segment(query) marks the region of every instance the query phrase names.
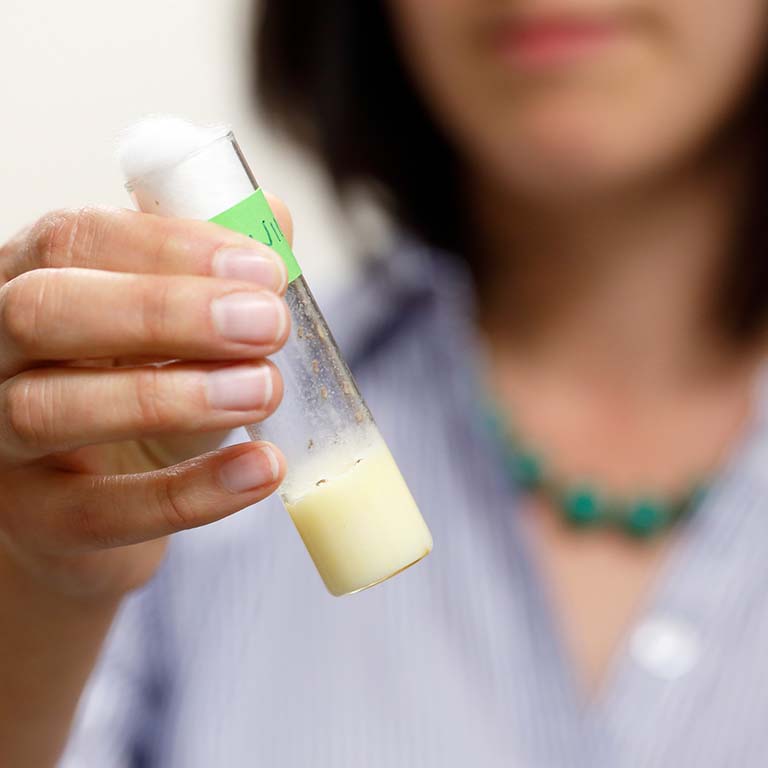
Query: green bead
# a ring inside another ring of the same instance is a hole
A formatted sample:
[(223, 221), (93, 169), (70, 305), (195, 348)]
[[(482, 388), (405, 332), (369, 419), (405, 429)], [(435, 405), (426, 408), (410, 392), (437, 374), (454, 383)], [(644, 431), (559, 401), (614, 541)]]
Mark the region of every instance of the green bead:
[(542, 464), (538, 457), (530, 453), (516, 453), (510, 457), (510, 470), (512, 475), (518, 484), (525, 490), (535, 490), (540, 486), (543, 475), (543, 469)]
[(629, 506), (624, 522), (628, 532), (638, 538), (649, 538), (665, 527), (668, 517), (665, 506), (657, 501), (649, 499), (641, 499)]
[(603, 505), (596, 492), (586, 486), (566, 491), (563, 501), (563, 507), (567, 521), (578, 527), (587, 527), (599, 523), (604, 514)]
[(481, 408), (481, 416), (484, 426), (488, 433), (498, 440), (503, 440), (505, 431), (502, 422), (495, 410), (488, 406)]

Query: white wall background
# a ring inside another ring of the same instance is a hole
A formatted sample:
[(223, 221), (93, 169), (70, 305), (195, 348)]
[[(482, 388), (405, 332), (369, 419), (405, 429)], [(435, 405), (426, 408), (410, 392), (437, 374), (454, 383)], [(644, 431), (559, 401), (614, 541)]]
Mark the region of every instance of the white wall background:
[(261, 185), (285, 199), (293, 211), (296, 230), (295, 249), (310, 282), (316, 287), (331, 289), (349, 273), (350, 244), (340, 233), (340, 216), (323, 181), (311, 163), (265, 130), (256, 116), (247, 91), (248, 36), (253, 0), (2, 0), (0, 27), (0, 242), (48, 209), (96, 203), (130, 206), (114, 154), (115, 134), (123, 127), (148, 112), (176, 113), (194, 120), (231, 123)]

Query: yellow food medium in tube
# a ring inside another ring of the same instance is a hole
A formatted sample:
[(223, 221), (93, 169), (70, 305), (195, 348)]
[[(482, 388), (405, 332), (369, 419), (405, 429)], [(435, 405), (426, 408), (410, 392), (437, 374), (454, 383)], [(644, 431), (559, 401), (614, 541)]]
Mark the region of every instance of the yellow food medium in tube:
[(425, 557), (432, 549), (432, 537), (406, 484), (388, 448), (380, 439), (344, 471), (335, 476), (318, 479), (310, 490), (294, 500), (286, 499), (285, 504), (328, 590), (336, 596), (352, 593), (373, 585), (394, 575)]

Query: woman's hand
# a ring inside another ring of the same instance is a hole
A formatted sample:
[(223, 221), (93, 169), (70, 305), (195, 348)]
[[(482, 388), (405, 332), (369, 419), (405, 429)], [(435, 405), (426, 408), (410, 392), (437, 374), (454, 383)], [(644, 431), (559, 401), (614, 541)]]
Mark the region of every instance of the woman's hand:
[[(38, 585), (69, 598), (116, 598), (150, 578), (162, 558), (167, 534), (212, 522), (263, 499), (277, 488), (284, 473), (284, 458), (272, 445), (249, 443), (207, 453), (229, 429), (261, 420), (276, 408), (283, 392), (279, 372), (263, 358), (283, 345), (289, 330), (289, 313), (282, 299), (288, 277), (279, 256), (263, 245), (210, 223), (174, 220), (122, 210), (89, 209), (50, 214), (0, 249), (0, 562), (31, 576)], [(283, 230), (291, 234), (291, 223), (285, 207), (272, 200)]]

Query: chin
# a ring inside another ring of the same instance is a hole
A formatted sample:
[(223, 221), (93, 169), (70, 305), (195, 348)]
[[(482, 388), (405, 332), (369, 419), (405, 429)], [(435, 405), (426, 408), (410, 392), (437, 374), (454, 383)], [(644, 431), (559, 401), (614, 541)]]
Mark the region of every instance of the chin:
[(606, 116), (599, 120), (595, 114), (561, 114), (523, 121), (518, 120), (485, 144), (481, 160), (486, 171), (505, 187), (514, 190), (521, 198), (539, 202), (566, 203), (572, 201), (584, 203), (595, 197), (618, 194), (623, 190), (649, 179), (665, 164), (666, 148), (648, 141), (654, 130), (649, 125), (646, 132), (638, 121), (632, 125)]

